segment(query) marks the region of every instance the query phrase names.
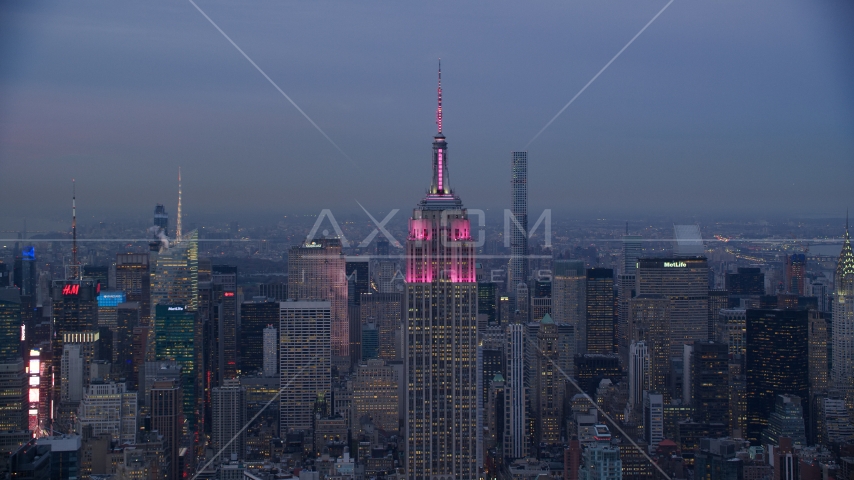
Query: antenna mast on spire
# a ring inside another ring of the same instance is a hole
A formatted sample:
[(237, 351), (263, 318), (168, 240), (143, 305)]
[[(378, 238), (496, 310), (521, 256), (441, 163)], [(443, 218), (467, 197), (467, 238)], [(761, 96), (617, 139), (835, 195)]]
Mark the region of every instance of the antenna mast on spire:
[(75, 179), (72, 179), (72, 187), (73, 191), (72, 202), (72, 259), (70, 272), (70, 277), (75, 280), (80, 279), (80, 270), (78, 260), (78, 251), (76, 233), (76, 184)]
[(439, 59), (438, 80), (438, 96), (437, 119), (438, 133), (442, 134), (442, 98), (441, 75), (441, 59)]
[(181, 175), (181, 169), (179, 166), (178, 173), (178, 195), (177, 216), (176, 235), (176, 239), (180, 239), (182, 235), (182, 198)]

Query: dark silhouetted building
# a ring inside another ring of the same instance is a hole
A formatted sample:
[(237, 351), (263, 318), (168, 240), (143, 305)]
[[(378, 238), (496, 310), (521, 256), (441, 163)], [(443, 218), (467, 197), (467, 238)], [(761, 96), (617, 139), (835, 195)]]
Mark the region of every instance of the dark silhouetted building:
[(270, 301), (266, 298), (257, 298), (241, 304), (241, 323), (239, 344), (240, 348), (240, 371), (244, 374), (259, 371), (263, 368), (263, 341), (264, 329), (270, 325), (278, 327), (280, 306), (278, 301)]
[(760, 440), (760, 435), (767, 426), (770, 416), (773, 411), (777, 395), (787, 394), (809, 399), (808, 310), (748, 309), (746, 315), (746, 355), (747, 439), (756, 445)]
[(148, 325), (151, 317), (150, 300), (150, 285), (151, 281), (149, 267), (149, 255), (136, 253), (116, 254), (116, 289), (126, 292), (126, 302), (137, 302), (140, 307), (140, 321), (142, 325)]
[(619, 357), (615, 354), (584, 354), (575, 356), (575, 370), (579, 385), (583, 391), (594, 398), (596, 390), (603, 379), (609, 379), (615, 384), (619, 382), (623, 374), (620, 364)]
[(694, 343), (691, 361), (691, 403), (694, 408), (694, 420), (703, 423), (722, 422), (727, 423), (729, 416), (729, 388), (728, 345), (723, 343), (703, 342)]
[(613, 270), (606, 268), (591, 268), (586, 270), (586, 313), (587, 353), (594, 354), (608, 354), (615, 353), (615, 295)]

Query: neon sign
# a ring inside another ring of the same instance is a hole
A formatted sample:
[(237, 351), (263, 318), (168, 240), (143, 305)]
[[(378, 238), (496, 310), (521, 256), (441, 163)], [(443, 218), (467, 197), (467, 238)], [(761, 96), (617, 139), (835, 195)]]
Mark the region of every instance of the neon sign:
[(686, 262), (678, 261), (680, 262), (668, 262), (666, 261), (662, 263), (665, 268), (683, 268), (687, 266)]
[(227, 291), (223, 293), (224, 298), (225, 297), (234, 297), (235, 293), (233, 292), (229, 292)]
[(79, 295), (80, 288), (80, 284), (66, 284), (62, 290), (62, 296), (74, 296)]
[(168, 311), (184, 311), (184, 307), (178, 306), (170, 306), (166, 309), (168, 309)]

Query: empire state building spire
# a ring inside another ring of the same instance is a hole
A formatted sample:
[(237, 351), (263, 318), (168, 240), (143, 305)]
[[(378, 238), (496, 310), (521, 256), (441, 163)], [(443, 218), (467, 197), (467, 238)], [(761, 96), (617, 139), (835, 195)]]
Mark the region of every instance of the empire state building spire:
[(438, 81), (438, 96), (437, 119), (438, 133), (441, 134), (442, 132), (442, 98), (441, 75), (441, 59), (439, 60)]
[(442, 99), (441, 76), (441, 62), (439, 62), (438, 81), (438, 102), (436, 116), (436, 121), (438, 129), (438, 133), (434, 136), (433, 149), (433, 179), (429, 193), (432, 195), (449, 196), (453, 193), (450, 187), (448, 179), (447, 156), (447, 144), (444, 136), (442, 132)]

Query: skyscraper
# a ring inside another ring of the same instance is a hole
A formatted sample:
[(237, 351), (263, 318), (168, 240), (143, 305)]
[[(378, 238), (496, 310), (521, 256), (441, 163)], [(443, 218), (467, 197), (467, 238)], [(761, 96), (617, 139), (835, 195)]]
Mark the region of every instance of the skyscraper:
[(403, 335), (401, 322), (402, 314), (402, 295), (398, 293), (366, 293), (361, 296), (360, 306), (359, 304), (361, 324), (374, 323), (378, 331), (378, 358), (388, 361), (403, 360)]
[(148, 325), (151, 313), (150, 308), (150, 294), (151, 278), (149, 270), (149, 254), (116, 254), (116, 288), (125, 292), (127, 302), (138, 302), (140, 307), (140, 320), (144, 325)]
[(846, 405), (851, 412), (854, 405), (854, 253), (851, 246), (847, 224), (842, 249), (839, 257), (835, 273), (834, 294), (832, 312), (832, 378), (833, 386), (846, 396)]
[(789, 293), (803, 296), (804, 294), (806, 267), (806, 256), (803, 254), (793, 254), (786, 257), (786, 291)]
[(241, 431), (246, 422), (246, 391), (240, 384), (239, 380), (233, 379), (225, 379), (223, 385), (212, 389), (212, 446), (216, 452), (223, 451), (218, 458), (219, 462), (227, 461), (235, 456), (239, 461), (244, 458), (246, 450), (246, 430)]
[(670, 333), (671, 325), (671, 310), (669, 300), (662, 295), (643, 294), (637, 296), (630, 301), (631, 333), (631, 341), (636, 342), (643, 341), (647, 349), (649, 359), (647, 388), (651, 392), (655, 392), (664, 396), (664, 400), (669, 403), (670, 393), (667, 387), (667, 377), (670, 371), (671, 339)]
[(151, 424), (152, 430), (157, 430), (163, 437), (163, 447), (166, 463), (163, 468), (166, 480), (177, 480), (181, 478), (180, 474), (178, 453), (181, 445), (182, 427), (183, 423), (181, 389), (175, 382), (171, 381), (156, 381), (151, 388), (150, 392)]
[(150, 292), (151, 296), (151, 307), (161, 304), (185, 306), (187, 310), (194, 312), (198, 309), (198, 285), (199, 281), (198, 236), (197, 231), (192, 231), (183, 238), (170, 245), (168, 249), (164, 248), (157, 254), (151, 274)]
[(671, 356), (680, 356), (685, 343), (708, 340), (708, 295), (709, 285), (707, 260), (703, 257), (685, 258), (646, 258), (638, 260), (637, 279), (637, 295), (656, 294), (667, 296), (671, 304)]
[(264, 328), (263, 333), (263, 353), (262, 351), (263, 366), (262, 373), (264, 377), (275, 377), (278, 370), (277, 366), (278, 360), (278, 336), (276, 328), (271, 324)]
[(96, 288), (91, 280), (81, 279), (53, 281), (52, 305), (53, 309), (52, 372), (54, 383), (52, 402), (57, 408), (59, 406), (61, 383), (61, 364), (63, 353), (63, 346), (68, 334), (73, 334), (97, 337), (97, 305)]
[(213, 265), (211, 280), (212, 319), (215, 343), (212, 353), (215, 357), (214, 368), (215, 378), (214, 385), (222, 385), (225, 378), (236, 378), (238, 370), (238, 331), (237, 327), (238, 306), (236, 280), (237, 272), (236, 267), (225, 265)]
[(728, 385), (729, 381), (728, 358), (728, 344), (713, 342), (698, 342), (693, 345), (693, 357), (690, 363), (692, 385), (690, 389), (691, 395), (691, 402), (695, 412), (694, 421), (702, 423), (708, 423), (729, 421), (729, 396)]
[(532, 403), (535, 409), (537, 417), (536, 431), (537, 443), (555, 444), (560, 441), (561, 419), (564, 401), (564, 392), (565, 380), (557, 368), (559, 354), (558, 329), (548, 313), (540, 322), (540, 327), (537, 333), (536, 377), (534, 383)]
[(332, 307), (330, 301), (289, 301), (280, 303), (280, 344), (279, 348), (280, 360), (279, 366), (281, 395), (280, 404), (281, 436), (291, 431), (310, 430), (313, 425), (313, 408), (318, 396), (329, 398), (331, 391), (331, 339)]
[(587, 344), (586, 325), (586, 275), (583, 261), (575, 260), (555, 260), (554, 265), (554, 274), (552, 282), (552, 316), (557, 324), (568, 324), (574, 328), (576, 339), (576, 344), (574, 351), (580, 354), (585, 353)]
[(524, 363), (526, 347), (525, 339), (526, 335), (525, 324), (512, 323), (506, 326), (506, 341), (505, 345), (506, 363), (506, 381), (504, 391), (504, 423), (504, 437), (501, 441), (504, 448), (503, 456), (511, 459), (527, 457), (528, 452), (526, 407), (527, 399), (527, 394), (525, 378), (525, 367)]
[(348, 369), (350, 362), (349, 354), (348, 287), (345, 271), (346, 265), (340, 239), (334, 238), (325, 238), (317, 240), (312, 240), (291, 248), (288, 255), (288, 298), (299, 301), (329, 301), (332, 309), (332, 348), (333, 364), (341, 368)]
[(162, 233), (165, 237), (169, 235), (168, 230), (168, 214), (165, 209), (165, 206), (161, 204), (157, 204), (154, 211), (154, 226), (157, 227), (157, 232), (154, 233), (156, 234)]
[(508, 272), (508, 291), (512, 293), (516, 291), (517, 284), (528, 281), (528, 217), (527, 164), (527, 152), (512, 152), (511, 172), (512, 202), (512, 214), (517, 224), (511, 224), (510, 241), (511, 253), (510, 266)]
[(592, 268), (586, 270), (586, 315), (587, 353), (594, 353), (608, 354), (615, 353), (615, 299), (613, 269), (604, 268)]
[(782, 394), (796, 395), (801, 398), (808, 398), (809, 392), (808, 357), (808, 312), (804, 310), (758, 309), (748, 309), (747, 313), (746, 328), (746, 365), (747, 425), (746, 439), (754, 443), (759, 441), (762, 430), (768, 426), (768, 422), (777, 395)]
[[(239, 344), (240, 348), (240, 366), (242, 375), (264, 369), (266, 338), (266, 327), (274, 326), (274, 333), (278, 326), (280, 313), (280, 302), (256, 298), (251, 301), (243, 302), (240, 309), (241, 324)], [(276, 371), (275, 365), (279, 362), (276, 356), (274, 363), (273, 373)]]
[(623, 265), (622, 274), (627, 275), (634, 275), (636, 271), (638, 259), (642, 256), (643, 243), (642, 242), (642, 237), (638, 235), (629, 235), (627, 226), (627, 233), (623, 237)]
[(433, 141), (433, 178), (429, 193), (414, 210), (409, 223), (409, 235), (406, 246), (405, 320), (407, 338), (406, 344), (407, 407), (406, 432), (407, 478), (414, 480), (440, 478), (473, 479), (478, 477), (478, 448), (476, 351), (477, 347), (477, 288), (474, 265), (474, 249), (466, 210), (449, 185), (447, 143), (441, 129), (441, 82), (437, 115), (438, 132)]
[(195, 428), (195, 423), (198, 417), (196, 401), (202, 390), (199, 381), (196, 353), (196, 313), (181, 305), (158, 304), (156, 307), (154, 327), (155, 337), (155, 354), (156, 360), (168, 360), (175, 361), (181, 368), (181, 385), (183, 396), (183, 416), (187, 421), (191, 429)]
[(0, 363), (14, 362), (22, 358), (21, 345), (21, 296), (18, 289), (13, 287), (4, 287), (0, 289)]

